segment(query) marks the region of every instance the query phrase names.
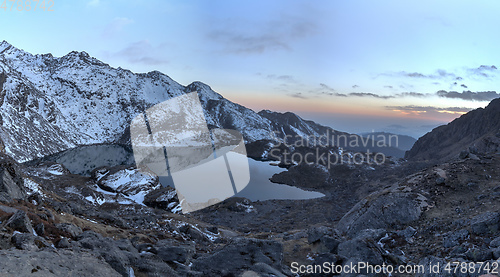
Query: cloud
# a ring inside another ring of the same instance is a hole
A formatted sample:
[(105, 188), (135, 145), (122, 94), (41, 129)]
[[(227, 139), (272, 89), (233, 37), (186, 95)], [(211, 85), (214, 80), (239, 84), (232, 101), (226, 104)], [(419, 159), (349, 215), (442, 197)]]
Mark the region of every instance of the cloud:
[(383, 87), (386, 88), (393, 89), (393, 86), (389, 85), (387, 85)]
[(368, 93), (360, 92), (362, 93), (353, 92), (348, 94), (349, 96), (362, 97), (370, 97), (382, 99), (386, 99), (395, 98), (395, 96), (388, 96), (380, 95), (372, 93)]
[(393, 124), (386, 127), (390, 129), (400, 130), (407, 129), (407, 128), (408, 127), (397, 124)]
[(409, 72), (403, 71), (399, 72), (399, 75), (402, 76), (413, 78), (414, 78), (436, 79), (455, 78), (457, 77), (454, 73), (450, 73), (445, 70), (441, 69), (439, 69), (433, 74), (426, 74), (415, 72), (407, 73)]
[(456, 75), (455, 73), (449, 72), (443, 69), (439, 69), (434, 72), (435, 73), (430, 74), (426, 74), (419, 72), (409, 72), (405, 71), (393, 72), (388, 72), (380, 74), (376, 77), (380, 76), (397, 77), (401, 77), (413, 79), (433, 79), (431, 80), (438, 79), (456, 79), (461, 81), (462, 77)]
[(500, 93), (498, 93), (495, 91), (488, 91), (478, 92), (464, 91), (460, 93), (456, 91), (449, 91), (441, 90), (436, 93), (439, 97), (447, 98), (460, 99), (472, 101), (490, 101), (496, 98), (500, 97)]
[(297, 81), (293, 76), (289, 75), (281, 75), (269, 74), (271, 75), (267, 75), (266, 78), (273, 80), (283, 81), (297, 83)]
[[(336, 97), (364, 97), (382, 99), (404, 98), (405, 97), (420, 97), (418, 98), (425, 97), (432, 94), (428, 94), (413, 92), (404, 92), (388, 95), (381, 94), (369, 92), (359, 92), (341, 93), (336, 91), (335, 89), (324, 83), (319, 84), (320, 87), (308, 91), (308, 93), (315, 95), (326, 95)], [(385, 86), (388, 88), (393, 88), (393, 86)], [(360, 87), (355, 85), (352, 87)]]
[(324, 89), (325, 89), (332, 92), (335, 91), (334, 89), (327, 85), (323, 83), (320, 83), (321, 88)]
[(459, 107), (450, 107), (442, 108), (430, 106), (420, 106), (411, 105), (407, 106), (386, 106), (386, 109), (408, 115), (414, 115), (429, 114), (433, 115), (442, 114), (464, 114), (471, 110), (471, 108)]
[(498, 72), (498, 70), (496, 66), (494, 65), (489, 66), (485, 65), (482, 65), (477, 68), (468, 68), (466, 69), (470, 76), (471, 75), (473, 77), (479, 77), (490, 78), (497, 74)]
[(305, 96), (300, 92), (296, 92), (298, 93), (289, 94), (289, 96), (296, 98), (303, 99), (309, 99), (309, 98)]
[(401, 97), (422, 97), (429, 96), (429, 94), (420, 93), (414, 92), (401, 92), (403, 93), (396, 94), (396, 96)]
[[(296, 41), (312, 35), (316, 33), (317, 27), (315, 23), (301, 18), (286, 16), (280, 16), (282, 17), (265, 23), (252, 23), (236, 21), (232, 28), (228, 28), (227, 24), (219, 28), (208, 33), (208, 38), (224, 47), (224, 53), (243, 54), (259, 54), (271, 51), (280, 51), (284, 50), (289, 51), (293, 50), (292, 43)], [(244, 28), (245, 23), (253, 28)]]
[(104, 38), (111, 38), (115, 36), (118, 33), (126, 26), (133, 23), (134, 21), (130, 19), (123, 17), (119, 17), (115, 18), (109, 23), (105, 26), (103, 32), (102, 30), (101, 36)]
[(136, 42), (130, 44), (125, 48), (112, 55), (122, 57), (126, 58), (129, 62), (137, 64), (150, 65), (156, 66), (166, 64), (169, 62), (164, 58), (160, 54), (164, 52), (161, 46), (157, 47), (152, 46), (149, 41), (145, 40), (140, 41)]

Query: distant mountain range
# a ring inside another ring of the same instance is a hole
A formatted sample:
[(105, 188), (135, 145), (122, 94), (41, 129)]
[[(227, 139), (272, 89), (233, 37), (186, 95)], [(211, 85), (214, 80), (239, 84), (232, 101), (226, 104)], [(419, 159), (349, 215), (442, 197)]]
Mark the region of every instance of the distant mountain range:
[(414, 145), (406, 154), (406, 158), (413, 161), (431, 160), (440, 161), (444, 161), (458, 157), (462, 151), (466, 157), (467, 153), (495, 153), (500, 152), (500, 97), (491, 101), (486, 108), (480, 108), (469, 112), (454, 120), (446, 125), (440, 126), (418, 139)]
[[(222, 128), (238, 130), (242, 133), (246, 143), (263, 142), (274, 142), (288, 136), (292, 138), (307, 137), (318, 137), (326, 134), (349, 136), (350, 140), (358, 140), (359, 136), (337, 131), (311, 121), (307, 121), (292, 113), (280, 113), (268, 111), (255, 112), (250, 109), (227, 100), (204, 83), (194, 82), (186, 86), (179, 84), (166, 75), (157, 71), (145, 73), (134, 73), (125, 69), (112, 67), (92, 57), (85, 52), (71, 52), (62, 57), (55, 57), (50, 54), (34, 55), (17, 48), (3, 40), (0, 45), (0, 149), (20, 162), (31, 160), (82, 145), (105, 143), (130, 144), (129, 124), (134, 117), (153, 105), (186, 93), (197, 91), (210, 128)], [(398, 149), (382, 147), (359, 146), (350, 148), (359, 151), (370, 150), (392, 154)], [(374, 145), (370, 142), (365, 145)]]
[(414, 144), (414, 143), (418, 140), (413, 137), (405, 135), (396, 134), (387, 132), (369, 132), (365, 133), (362, 133), (361, 136), (366, 137), (372, 138), (377, 141), (381, 140), (386, 142), (392, 146), (405, 151), (409, 150)]

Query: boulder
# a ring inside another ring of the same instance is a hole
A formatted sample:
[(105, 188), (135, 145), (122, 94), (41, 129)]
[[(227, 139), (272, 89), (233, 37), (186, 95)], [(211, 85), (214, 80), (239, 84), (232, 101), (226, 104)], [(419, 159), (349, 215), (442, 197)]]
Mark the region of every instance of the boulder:
[(31, 223), (30, 220), (25, 212), (21, 210), (18, 210), (15, 214), (10, 217), (5, 224), (5, 226), (17, 231), (33, 234), (33, 228)]
[(73, 239), (82, 233), (82, 229), (79, 227), (71, 223), (58, 223), (60, 224), (55, 224), (55, 227), (60, 230), (69, 234)]
[(461, 230), (454, 232), (452, 232), (444, 236), (443, 245), (444, 247), (449, 248), (456, 246), (460, 244), (460, 241), (465, 240), (469, 235), (469, 231), (465, 229), (461, 229)]
[(50, 245), (44, 238), (28, 233), (17, 233), (13, 235), (11, 240), (15, 247), (22, 250), (28, 250), (32, 251), (49, 247), (51, 247), (51, 243)]
[(391, 188), (370, 194), (359, 202), (346, 214), (342, 218), (337, 225), (337, 229), (351, 238), (356, 236), (359, 232), (365, 229), (387, 229), (396, 225), (403, 225), (408, 224), (420, 218), (421, 214), (428, 208), (427, 198), (420, 194), (413, 192), (408, 187), (398, 187), (396, 188)]
[(132, 167), (119, 166), (111, 168), (104, 172), (98, 171), (101, 173), (96, 175), (97, 184), (103, 189), (112, 192), (119, 192), (128, 195), (134, 195), (141, 191), (147, 190), (148, 192), (152, 190), (160, 188), (158, 177), (141, 171)]
[(24, 188), (23, 182), (20, 178), (15, 175), (15, 172), (11, 164), (0, 164), (0, 202), (10, 202), (15, 199), (25, 200), (27, 196), (26, 190)]
[(158, 189), (152, 191), (147, 194), (144, 198), (144, 204), (151, 207), (161, 209), (171, 210), (176, 207), (179, 203), (176, 190), (169, 186), (165, 187), (162, 187)]
[(322, 237), (326, 235), (330, 235), (330, 237), (333, 233), (333, 229), (325, 226), (315, 226), (317, 227), (313, 227), (307, 230), (307, 233), (308, 243), (313, 243), (319, 241)]

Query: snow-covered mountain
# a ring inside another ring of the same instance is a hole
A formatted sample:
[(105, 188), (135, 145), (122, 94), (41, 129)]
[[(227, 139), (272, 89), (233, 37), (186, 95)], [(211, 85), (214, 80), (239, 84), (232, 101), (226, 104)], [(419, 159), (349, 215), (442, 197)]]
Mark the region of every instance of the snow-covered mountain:
[(129, 124), (136, 115), (157, 104), (174, 97), (197, 90), (209, 128), (235, 129), (242, 133), (246, 143), (275, 141), (286, 136), (294, 138), (320, 137), (325, 134), (332, 135), (349, 135), (301, 118), (295, 114), (264, 111), (257, 113), (245, 107), (227, 100), (204, 83), (196, 82), (183, 86), (161, 72), (135, 73), (125, 69), (112, 67), (83, 52), (73, 51), (62, 57), (55, 57), (50, 54), (34, 55), (17, 48), (3, 40), (0, 45), (0, 150), (22, 162), (42, 157), (82, 145), (105, 143), (130, 144)]
[(0, 45), (0, 115), (1, 130), (0, 137), (4, 151), (19, 161), (25, 161), (57, 152), (80, 145), (115, 142), (123, 138), (130, 121), (139, 113), (156, 104), (187, 92), (198, 91), (204, 109), (207, 122), (214, 127), (233, 128), (241, 131), (248, 142), (270, 137), (271, 122), (249, 109), (226, 100), (203, 83), (195, 82), (185, 87), (174, 81), (166, 75), (156, 71), (143, 74), (136, 74), (121, 68), (114, 68), (90, 56), (85, 52), (72, 52), (60, 58), (54, 57), (50, 54), (33, 55), (17, 48), (4, 41)]
[[(198, 92), (205, 114), (206, 120), (210, 127), (235, 129), (241, 132), (247, 142), (272, 139), (275, 131), (285, 129), (277, 127), (278, 123), (251, 110), (226, 99), (201, 82), (194, 82), (187, 86), (183, 86), (159, 71), (137, 74), (125, 69), (112, 67), (90, 56), (85, 52), (72, 52), (62, 57), (54, 57), (50, 54), (34, 55), (17, 48), (4, 41), (0, 45), (0, 137), (3, 151), (20, 161), (25, 161), (44, 156), (81, 145), (119, 142), (126, 143), (129, 139), (127, 129), (131, 121), (137, 114), (154, 105), (170, 98), (194, 91)], [(287, 128), (287, 135), (317, 135), (310, 132), (313, 128), (304, 126), (303, 130)]]

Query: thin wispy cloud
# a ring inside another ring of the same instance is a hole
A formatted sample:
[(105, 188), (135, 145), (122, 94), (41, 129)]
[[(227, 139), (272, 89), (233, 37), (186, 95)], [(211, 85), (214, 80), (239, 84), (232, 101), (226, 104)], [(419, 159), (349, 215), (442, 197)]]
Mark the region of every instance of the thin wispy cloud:
[(396, 96), (401, 97), (417, 97), (421, 98), (424, 97), (431, 95), (431, 94), (422, 93), (414, 92), (404, 92), (396, 94)]
[(290, 96), (294, 98), (305, 99), (310, 99), (302, 94), (303, 93), (298, 92), (297, 93), (287, 94)]
[(386, 106), (385, 108), (392, 111), (401, 113), (407, 115), (420, 115), (424, 114), (428, 115), (451, 114), (464, 114), (471, 110), (471, 108), (459, 107), (448, 107), (444, 108), (429, 106), (423, 106), (410, 105), (406, 106)]
[(323, 83), (320, 83), (321, 90), (322, 89), (326, 90), (328, 91), (333, 92), (336, 90), (331, 87)]
[(439, 69), (434, 72), (435, 73), (429, 74), (427, 74), (419, 72), (409, 72), (405, 71), (393, 72), (388, 72), (380, 74), (377, 76), (400, 77), (419, 79), (461, 79), (462, 77), (456, 75), (455, 73), (449, 72), (443, 69)]
[(280, 75), (270, 74), (266, 76), (267, 79), (286, 82), (298, 83), (298, 82), (293, 76), (289, 75)]
[(477, 68), (467, 68), (466, 70), (471, 77), (491, 78), (498, 74), (498, 70), (496, 66), (494, 65), (489, 66), (485, 65), (482, 65)]
[(166, 64), (170, 62), (160, 54), (164, 52), (161, 46), (153, 46), (150, 42), (146, 40), (141, 41), (135, 42), (130, 44), (125, 48), (111, 55), (127, 59), (129, 62), (137, 64), (150, 65), (156, 66)]
[(388, 99), (395, 98), (395, 96), (391, 95), (390, 96), (375, 94), (376, 93), (371, 93), (359, 92), (361, 93), (355, 92), (353, 92), (348, 94), (349, 96), (360, 97), (369, 97), (383, 99)]

